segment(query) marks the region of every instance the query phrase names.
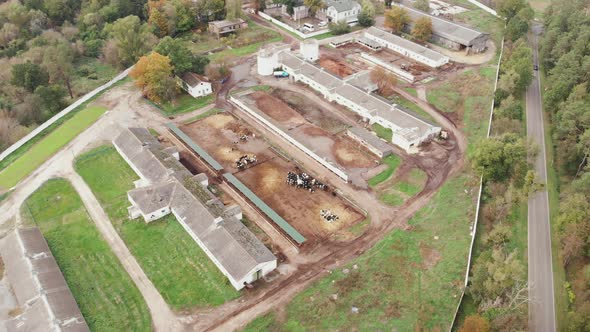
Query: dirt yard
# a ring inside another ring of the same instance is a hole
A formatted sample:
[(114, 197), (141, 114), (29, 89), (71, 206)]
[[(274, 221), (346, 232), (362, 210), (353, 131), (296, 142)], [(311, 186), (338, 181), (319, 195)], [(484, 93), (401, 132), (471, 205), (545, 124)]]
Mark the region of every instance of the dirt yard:
[[(291, 100), (291, 104), (299, 109), (301, 107), (294, 101), (305, 98), (295, 93), (277, 89), (270, 95), (266, 92), (259, 91), (239, 97), (246, 103), (256, 107), (259, 111), (267, 115), (274, 120), (276, 125), (282, 129), (306, 147), (325, 159), (335, 164), (346, 171), (361, 169), (367, 169), (375, 167), (375, 159), (370, 152), (347, 136), (344, 131), (334, 134), (311, 122), (300, 114), (306, 111), (297, 111), (274, 95), (285, 95)], [(307, 116), (318, 118), (324, 113), (319, 113)], [(328, 120), (337, 122), (336, 119)], [(342, 122), (340, 126), (345, 127)]]
[(336, 75), (340, 77), (347, 77), (355, 72), (352, 67), (348, 65), (345, 61), (341, 60), (343, 58), (338, 58), (326, 55), (321, 55), (319, 61), (319, 65), (331, 73)]
[[(324, 191), (318, 190), (313, 193), (290, 186), (285, 182), (288, 171), (299, 171), (298, 167), (294, 163), (283, 157), (266, 142), (261, 135), (228, 113), (221, 113), (184, 126), (181, 129), (210, 154), (228, 170), (232, 170), (233, 174), (311, 242), (334, 238), (338, 235), (340, 230), (344, 231), (350, 226), (363, 220), (365, 216), (344, 200), (332, 194), (330, 190)], [(242, 169), (236, 168), (235, 161), (243, 155), (256, 156), (257, 162)], [(329, 210), (339, 216), (339, 220), (331, 223), (324, 220), (320, 214), (321, 209)], [(239, 140), (241, 135), (248, 135), (247, 141)]]

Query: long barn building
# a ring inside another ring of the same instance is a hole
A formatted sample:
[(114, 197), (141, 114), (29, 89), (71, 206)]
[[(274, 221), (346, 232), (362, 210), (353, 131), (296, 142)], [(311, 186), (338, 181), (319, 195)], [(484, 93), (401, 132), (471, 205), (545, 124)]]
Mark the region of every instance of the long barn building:
[(243, 216), (239, 206), (226, 206), (207, 189), (208, 179), (204, 174), (193, 175), (180, 163), (178, 153), (175, 149), (162, 146), (145, 128), (127, 128), (113, 142), (116, 149), (141, 179), (135, 182), (136, 188), (128, 192), (128, 198), (132, 205), (128, 208), (130, 218), (142, 217), (147, 223), (172, 213), (180, 224), (228, 279), (234, 288), (238, 290), (266, 275), (277, 267), (277, 259), (251, 231), (240, 220)]
[(421, 18), (426, 17), (431, 19), (433, 30), (431, 40), (436, 43), (453, 50), (458, 51), (465, 51), (470, 54), (480, 53), (485, 51), (487, 42), (490, 37), (488, 33), (481, 32), (454, 22), (449, 21), (429, 14), (413, 8), (393, 3), (395, 5), (406, 9), (411, 19), (411, 23), (405, 27), (407, 32), (411, 31), (414, 22)]

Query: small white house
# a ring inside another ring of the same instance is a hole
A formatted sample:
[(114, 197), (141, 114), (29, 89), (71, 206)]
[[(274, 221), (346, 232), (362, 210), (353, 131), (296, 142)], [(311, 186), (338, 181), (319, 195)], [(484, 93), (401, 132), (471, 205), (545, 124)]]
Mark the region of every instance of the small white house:
[(317, 15), (319, 19), (325, 20), (329, 22), (335, 23), (339, 22), (344, 21), (348, 23), (355, 23), (359, 20), (357, 18), (361, 11), (361, 5), (357, 1), (353, 0), (325, 0), (325, 7), (319, 11)]
[(204, 77), (191, 72), (187, 72), (182, 75), (179, 79), (179, 85), (192, 96), (195, 98), (197, 98), (211, 94), (213, 92), (212, 88), (212, 84)]

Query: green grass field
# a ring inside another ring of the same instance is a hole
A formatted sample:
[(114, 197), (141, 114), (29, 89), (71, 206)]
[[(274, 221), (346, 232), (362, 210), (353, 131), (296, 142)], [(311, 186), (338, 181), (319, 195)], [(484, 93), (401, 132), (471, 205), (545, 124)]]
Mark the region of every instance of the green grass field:
[(138, 179), (136, 175), (112, 146), (102, 146), (79, 157), (76, 163), (76, 169), (92, 189), (119, 233), (147, 275), (171, 307), (177, 311), (197, 307), (216, 306), (240, 296), (213, 263), (171, 214), (161, 220), (147, 224), (142, 219), (128, 220), (127, 209), (129, 205), (126, 192), (134, 187), (132, 182)]
[(369, 186), (373, 187), (385, 181), (391, 177), (401, 162), (401, 158), (394, 154), (393, 154), (383, 159), (383, 163), (387, 164), (388, 168), (384, 171), (373, 177), (368, 181)]
[(63, 179), (54, 179), (47, 182), (27, 199), (23, 207), (24, 219), (32, 220), (38, 225), (44, 235), (59, 266), (89, 326), (92, 331), (151, 331), (151, 318), (146, 305), (140, 293), (89, 217), (80, 198), (69, 182)]
[(387, 128), (384, 127), (377, 123), (374, 123), (371, 127), (371, 129), (378, 137), (387, 141), (387, 142), (391, 142), (393, 133), (391, 129)]
[(18, 182), (29, 174), (79, 134), (95, 122), (107, 109), (103, 107), (93, 106), (89, 106), (64, 123), (59, 127), (45, 137), (7, 167), (0, 172), (0, 189), (9, 189), (17, 184)]
[[(258, 318), (246, 327), (244, 331), (320, 331), (324, 330), (369, 331), (448, 331), (461, 292), (470, 240), (469, 225), (472, 220), (475, 206), (472, 197), (463, 191), (470, 186), (470, 179), (463, 175), (447, 182), (428, 205), (419, 211), (411, 220), (412, 231), (395, 230), (358, 258), (316, 282), (312, 286), (296, 296), (280, 316), (272, 312)], [(354, 305), (359, 309), (358, 315), (350, 312)], [(351, 270), (347, 275), (342, 272), (344, 268)], [(337, 294), (336, 301), (331, 298), (332, 294)], [(352, 269), (356, 263), (358, 270)]]
[(214, 102), (215, 95), (211, 94), (203, 97), (195, 98), (183, 91), (181, 95), (179, 96), (172, 102), (165, 103), (158, 106), (161, 110), (166, 116), (170, 116), (184, 113), (200, 109)]
[[(429, 114), (420, 107), (412, 102), (406, 99), (401, 96), (397, 94), (390, 98), (390, 100), (395, 103), (398, 104), (404, 108), (413, 112), (417, 115), (423, 119), (431, 122), (436, 123), (435, 119)], [(416, 93), (415, 89), (413, 93)]]

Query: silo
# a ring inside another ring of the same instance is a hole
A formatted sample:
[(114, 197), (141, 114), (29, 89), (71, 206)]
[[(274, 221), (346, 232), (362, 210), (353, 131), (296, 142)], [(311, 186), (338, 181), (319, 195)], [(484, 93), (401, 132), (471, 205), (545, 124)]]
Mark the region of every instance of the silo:
[(303, 40), (300, 45), (300, 50), (301, 54), (305, 60), (312, 62), (318, 61), (319, 57), (319, 45), (317, 40), (313, 38)]
[(265, 49), (261, 49), (258, 53), (257, 58), (257, 64), (258, 74), (262, 76), (269, 76), (273, 74), (273, 70), (276, 65), (277, 60), (276, 59), (276, 54), (270, 51)]

